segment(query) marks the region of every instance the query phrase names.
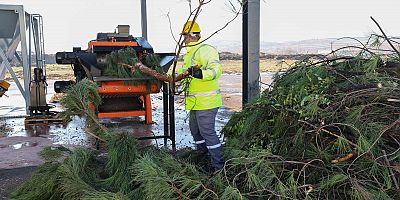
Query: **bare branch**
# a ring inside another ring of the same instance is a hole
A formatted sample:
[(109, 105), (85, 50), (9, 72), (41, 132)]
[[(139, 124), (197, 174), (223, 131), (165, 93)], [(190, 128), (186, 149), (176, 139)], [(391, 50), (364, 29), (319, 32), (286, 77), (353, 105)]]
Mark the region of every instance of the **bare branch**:
[(392, 43), (388, 38), (383, 30), (374, 18), (372, 16), (370, 17), (378, 27), (385, 38), (389, 44), (389, 45), (393, 48), (394, 52), (395, 50), (400, 59), (400, 52), (396, 49)]
[(178, 42), (174, 34), (173, 33), (171, 20), (169, 11), (166, 16), (169, 22), (169, 24), (170, 32), (176, 44), (177, 42), (178, 44)]
[(243, 5), (241, 3), (240, 10), (239, 8), (237, 12), (236, 12), (234, 17), (230, 20), (223, 26), (217, 30), (209, 36), (202, 41), (201, 43), (205, 42), (206, 41), (212, 37), (213, 36), (220, 32), (220, 31), (224, 29), (231, 23), (240, 15), (242, 8)]

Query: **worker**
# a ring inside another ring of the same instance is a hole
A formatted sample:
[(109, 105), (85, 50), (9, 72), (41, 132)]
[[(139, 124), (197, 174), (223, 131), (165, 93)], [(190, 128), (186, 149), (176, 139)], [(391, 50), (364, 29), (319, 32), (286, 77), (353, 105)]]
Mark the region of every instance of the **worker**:
[(185, 108), (190, 111), (189, 122), (189, 127), (195, 143), (196, 149), (200, 152), (209, 154), (211, 158), (211, 162), (216, 172), (222, 169), (224, 165), (224, 161), (221, 154), (222, 147), (219, 138), (216, 133), (215, 128), (215, 121), (218, 110), (222, 105), (222, 98), (219, 86), (219, 78), (222, 74), (222, 70), (218, 52), (213, 46), (203, 43), (201, 39), (200, 28), (196, 22), (190, 21), (185, 23), (181, 34), (184, 38), (184, 42), (187, 50), (184, 56), (184, 62), (182, 68), (176, 72), (187, 74), (187, 77), (181, 81), (185, 92)]

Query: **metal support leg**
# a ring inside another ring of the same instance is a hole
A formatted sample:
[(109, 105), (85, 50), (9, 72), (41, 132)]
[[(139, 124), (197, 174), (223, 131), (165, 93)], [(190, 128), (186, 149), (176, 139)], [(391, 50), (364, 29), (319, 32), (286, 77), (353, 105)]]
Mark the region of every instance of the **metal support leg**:
[(163, 97), (162, 96), (163, 102), (163, 110), (164, 128), (164, 147), (167, 147), (169, 134), (169, 125), (168, 114), (169, 109), (168, 108), (169, 104), (168, 99), (169, 101), (169, 89), (168, 84), (164, 82), (162, 85)]
[(21, 51), (23, 63), (24, 86), (24, 90), (26, 93), (26, 99), (25, 97), (26, 103), (26, 114), (30, 114), (29, 108), (30, 106), (30, 97), (29, 93), (30, 89), (31, 71), (28, 61), (28, 54), (27, 41), (26, 26), (26, 22), (25, 13), (22, 8), (18, 11), (19, 21), (19, 29), (21, 37)]
[(21, 93), (25, 99), (26, 102), (27, 100), (27, 98), (28, 92), (26, 92), (19, 81), (8, 60), (4, 53), (1, 50), (0, 52), (0, 57), (1, 57), (3, 61), (0, 68), (4, 68), (3, 67), (7, 69), (11, 75), (14, 81), (21, 92)]
[[(170, 136), (172, 143), (172, 150), (175, 151), (176, 151), (176, 147), (175, 130), (175, 117), (174, 110), (175, 112), (174, 103), (174, 95), (171, 91), (171, 88), (168, 88), (170, 89), (169, 96), (169, 112), (170, 130)], [(171, 87), (171, 85), (169, 86)]]
[(152, 123), (152, 108), (151, 103), (150, 94), (146, 94), (148, 95), (145, 95), (145, 121), (147, 125), (153, 124)]

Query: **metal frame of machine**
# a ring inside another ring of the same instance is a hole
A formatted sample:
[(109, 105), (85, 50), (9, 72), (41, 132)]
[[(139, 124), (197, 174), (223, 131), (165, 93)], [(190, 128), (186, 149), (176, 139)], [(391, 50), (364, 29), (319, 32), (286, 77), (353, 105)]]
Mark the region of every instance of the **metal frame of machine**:
[[(0, 24), (2, 24), (0, 31), (0, 82), (4, 81), (5, 71), (9, 72), (25, 100), (27, 114), (41, 113), (48, 113), (50, 108), (47, 104), (45, 98), (46, 80), (44, 44), (43, 27), (43, 20), (41, 15), (37, 14), (30, 14), (24, 11), (23, 5), (8, 5), (0, 4)], [(23, 86), (17, 77), (11, 66), (11, 62), (14, 58), (19, 61), (23, 68)], [(34, 73), (35, 77), (32, 81), (32, 65), (35, 64)], [(21, 56), (16, 52), (19, 45), (20, 46)], [(34, 64), (32, 59), (34, 51)]]

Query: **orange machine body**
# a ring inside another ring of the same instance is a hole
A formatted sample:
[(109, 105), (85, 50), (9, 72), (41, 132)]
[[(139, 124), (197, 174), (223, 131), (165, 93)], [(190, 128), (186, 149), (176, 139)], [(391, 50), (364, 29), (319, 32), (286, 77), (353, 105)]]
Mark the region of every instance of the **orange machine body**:
[[(151, 102), (150, 93), (158, 93), (160, 90), (160, 84), (150, 83), (150, 90), (145, 83), (127, 84), (123, 81), (116, 80), (114, 81), (101, 81), (98, 90), (100, 96), (120, 96), (128, 95), (133, 97), (131, 98), (135, 98), (139, 97), (141, 105), (145, 109), (133, 110), (129, 110), (109, 112), (98, 112), (98, 118), (119, 118), (137, 116), (145, 116), (145, 124), (152, 124), (152, 109)], [(135, 47), (139, 46), (139, 43), (135, 41), (118, 41), (114, 40), (108, 41), (99, 41), (93, 40), (88, 43), (88, 48), (93, 49), (97, 47)], [(138, 52), (139, 56), (144, 52)]]
[(93, 47), (98, 46), (112, 47), (112, 46), (129, 47), (139, 46), (138, 42), (132, 41), (99, 41), (93, 40), (88, 43), (89, 49), (93, 49)]
[[(97, 116), (101, 119), (104, 118), (117, 118), (137, 116), (145, 116), (145, 124), (151, 124), (153, 120), (152, 117), (152, 111), (151, 106), (150, 93), (158, 93), (160, 90), (160, 85), (152, 83), (150, 85), (150, 91), (145, 83), (129, 84), (124, 83), (124, 81), (116, 81), (102, 81), (98, 90), (100, 96), (108, 96), (129, 95), (135, 98), (139, 97), (140, 100), (144, 109), (136, 110), (130, 110), (110, 112), (98, 112)], [(139, 43), (134, 41), (114, 41), (116, 40), (108, 41), (96, 41), (94, 40), (89, 42), (89, 49), (92, 49), (96, 47), (132, 47), (139, 46)]]
[[(73, 52), (57, 52), (55, 61), (59, 64), (72, 64), (77, 82), (82, 80), (88, 78), (96, 82), (98, 86), (98, 90), (103, 102), (96, 110), (99, 118), (116, 118), (136, 116), (145, 116), (146, 124), (152, 124), (152, 111), (151, 107), (150, 94), (159, 92), (160, 88), (160, 84), (154, 84), (154, 79), (126, 78), (122, 78), (104, 77), (102, 71), (104, 68), (107, 55), (115, 51), (127, 48), (132, 48), (136, 51), (138, 59), (142, 61), (148, 54), (154, 54), (153, 49), (144, 37), (134, 37), (129, 34), (129, 25), (117, 25), (118, 32), (110, 33), (98, 33), (96, 39), (88, 42), (88, 48), (82, 51), (80, 47), (73, 48)], [(62, 87), (69, 84), (60, 83), (60, 92)], [(128, 85), (124, 81), (130, 82)]]
[(144, 109), (136, 110), (130, 110), (114, 112), (99, 112), (98, 115), (99, 118), (118, 118), (136, 116), (145, 116), (145, 124), (152, 124), (152, 109), (151, 102), (150, 93), (158, 93), (160, 90), (160, 84), (150, 83), (150, 90), (145, 83), (142, 83), (133, 85), (129, 85), (122, 81), (106, 81), (101, 83), (101, 85), (98, 89), (100, 96), (116, 96), (121, 95), (121, 96), (125, 95), (138, 96), (143, 104)]

